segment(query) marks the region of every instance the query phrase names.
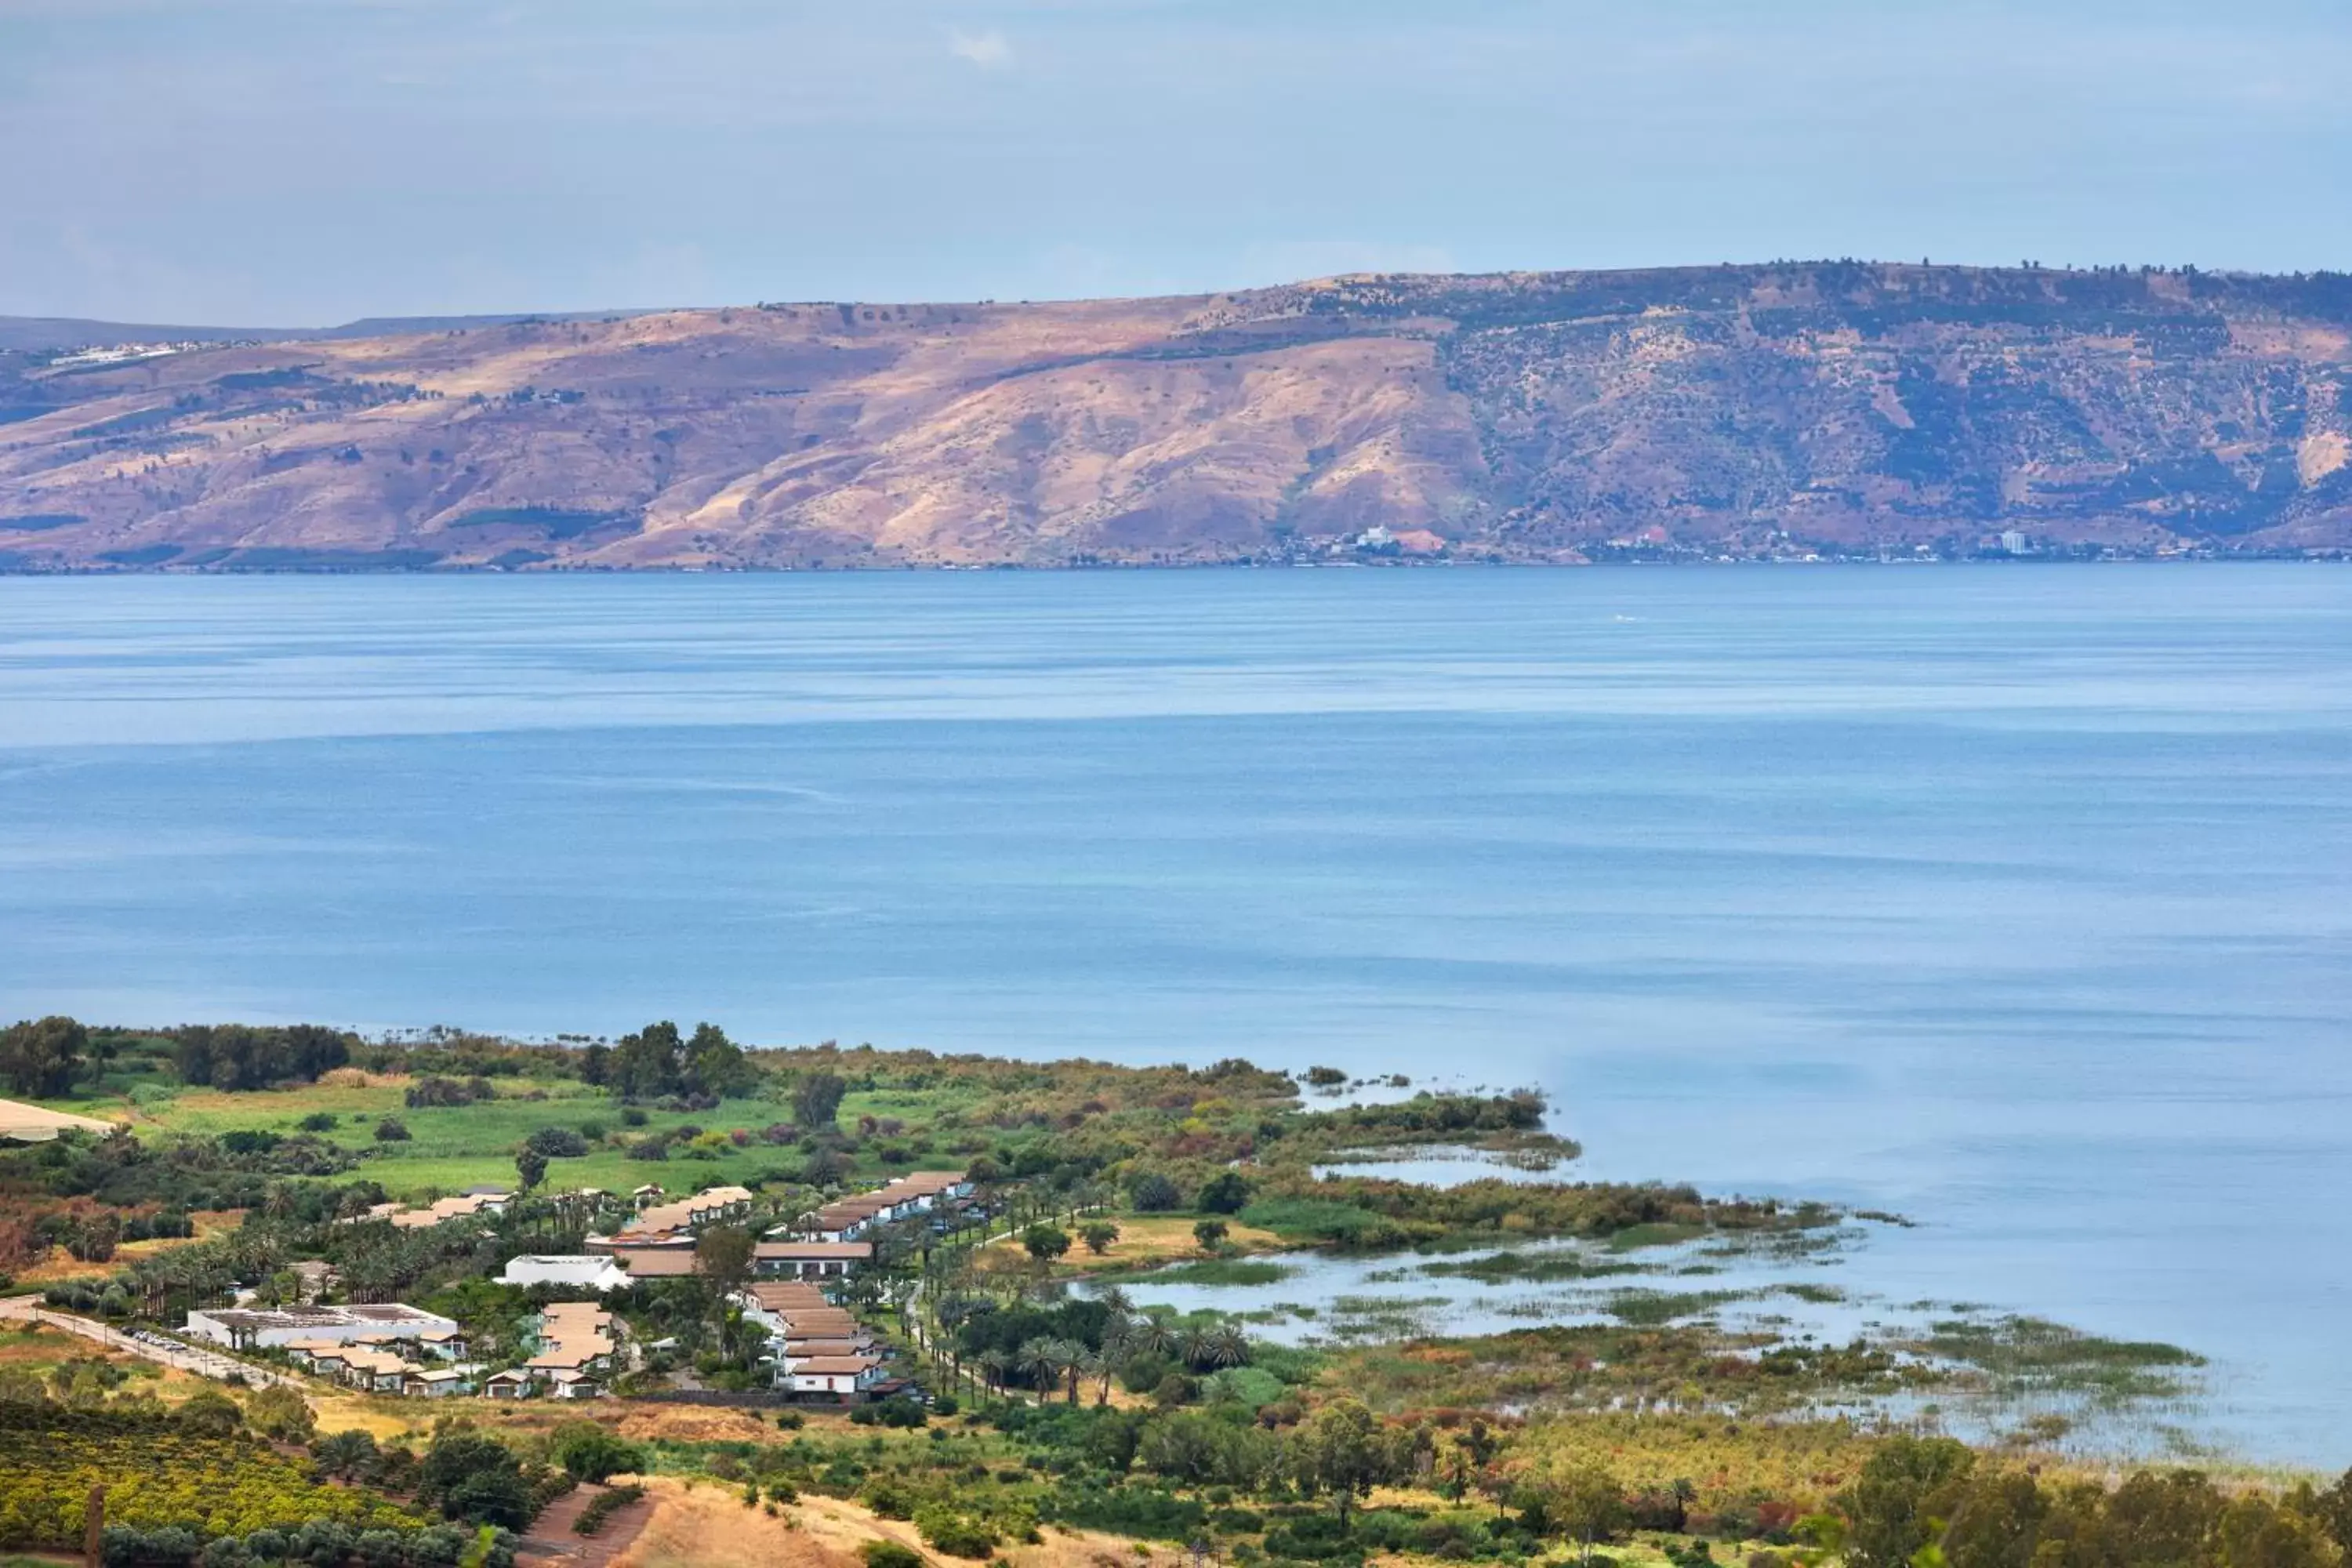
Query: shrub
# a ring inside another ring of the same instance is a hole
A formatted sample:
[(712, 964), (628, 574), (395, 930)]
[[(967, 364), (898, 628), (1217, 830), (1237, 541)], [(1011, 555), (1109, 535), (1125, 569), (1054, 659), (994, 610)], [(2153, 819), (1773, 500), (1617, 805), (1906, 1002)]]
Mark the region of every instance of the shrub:
[(928, 1568), (928, 1562), (919, 1552), (898, 1542), (887, 1540), (877, 1540), (863, 1543), (861, 1552), (867, 1568)]
[(1204, 1212), (1220, 1215), (1236, 1215), (1247, 1205), (1251, 1193), (1250, 1184), (1238, 1171), (1225, 1170), (1204, 1184), (1196, 1196), (1195, 1206)]
[(547, 1159), (583, 1157), (588, 1152), (588, 1142), (582, 1132), (567, 1127), (547, 1126), (533, 1131), (525, 1141), (525, 1148)]
[(998, 1537), (988, 1526), (979, 1521), (955, 1512), (941, 1504), (929, 1504), (917, 1511), (914, 1521), (922, 1538), (936, 1549), (950, 1555), (972, 1559), (986, 1559), (992, 1554)]
[(1182, 1195), (1173, 1180), (1161, 1172), (1147, 1171), (1139, 1173), (1129, 1179), (1127, 1189), (1131, 1206), (1139, 1213), (1172, 1212), (1181, 1206)]
[(404, 1123), (396, 1118), (387, 1117), (378, 1122), (373, 1132), (375, 1140), (382, 1142), (404, 1142), (411, 1139), (412, 1135)]
[(643, 1451), (593, 1421), (568, 1422), (555, 1429), (550, 1447), (550, 1458), (568, 1474), (579, 1480), (600, 1483), (617, 1473), (641, 1473), (646, 1462)]
[(299, 1130), (310, 1132), (325, 1132), (333, 1131), (339, 1124), (338, 1119), (332, 1112), (318, 1111), (303, 1116), (297, 1124)]

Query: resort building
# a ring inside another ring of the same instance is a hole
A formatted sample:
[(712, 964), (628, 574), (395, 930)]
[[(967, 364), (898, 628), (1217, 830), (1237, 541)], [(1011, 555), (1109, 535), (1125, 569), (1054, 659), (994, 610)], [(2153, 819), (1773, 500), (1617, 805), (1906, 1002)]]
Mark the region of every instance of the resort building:
[(340, 1344), (415, 1342), (423, 1344), (430, 1335), (436, 1344), (457, 1343), (455, 1353), (463, 1354), (462, 1331), (456, 1321), (404, 1303), (368, 1305), (289, 1307), (271, 1310), (233, 1308), (189, 1311), (184, 1325), (186, 1333), (236, 1350), (287, 1346), (298, 1340)]
[(477, 1187), (458, 1195), (438, 1199), (426, 1205), (412, 1206), (393, 1203), (376, 1205), (346, 1223), (382, 1220), (404, 1229), (424, 1229), (452, 1221), (501, 1214), (513, 1198), (509, 1193), (493, 1187)]
[(886, 1379), (875, 1334), (851, 1313), (829, 1301), (814, 1284), (793, 1281), (758, 1281), (733, 1296), (748, 1321), (760, 1324), (771, 1336), (774, 1387), (786, 1393), (856, 1399), (867, 1394)]
[(572, 1254), (568, 1255), (520, 1255), (509, 1260), (499, 1278), (500, 1283), (520, 1287), (538, 1285), (592, 1289), (601, 1293), (630, 1283), (631, 1274), (612, 1255)]
[(973, 1185), (963, 1172), (919, 1172), (894, 1179), (874, 1191), (834, 1202), (805, 1215), (787, 1229), (797, 1237), (835, 1244), (854, 1241), (876, 1226), (896, 1222), (970, 1195)]
[(593, 1303), (551, 1303), (541, 1311), (539, 1331), (541, 1349), (520, 1367), (502, 1370), (485, 1380), (483, 1392), (492, 1398), (521, 1398), (542, 1394), (562, 1398), (589, 1398), (602, 1394), (618, 1368), (619, 1354), (612, 1314)]
[(845, 1278), (855, 1268), (872, 1261), (873, 1244), (862, 1241), (784, 1240), (759, 1242), (753, 1251), (753, 1270), (761, 1276), (814, 1279)]
[(623, 1226), (621, 1237), (688, 1235), (705, 1226), (735, 1222), (751, 1216), (757, 1196), (741, 1186), (727, 1185), (707, 1189), (687, 1198), (643, 1206)]

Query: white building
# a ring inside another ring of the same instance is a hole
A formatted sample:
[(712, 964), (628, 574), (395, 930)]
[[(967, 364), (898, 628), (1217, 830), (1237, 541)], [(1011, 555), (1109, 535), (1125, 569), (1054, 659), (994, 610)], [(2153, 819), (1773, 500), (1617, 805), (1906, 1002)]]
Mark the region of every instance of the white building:
[(574, 1254), (571, 1255), (522, 1255), (510, 1258), (500, 1277), (500, 1282), (511, 1286), (550, 1285), (572, 1289), (589, 1289), (602, 1293), (629, 1284), (631, 1275), (608, 1255)]
[(460, 1325), (449, 1319), (405, 1304), (389, 1303), (373, 1305), (288, 1307), (272, 1310), (234, 1308), (189, 1312), (185, 1323), (186, 1333), (234, 1349), (284, 1346), (297, 1340), (338, 1343), (409, 1340), (444, 1342), (463, 1337)]
[(884, 1373), (878, 1362), (868, 1356), (814, 1357), (793, 1363), (779, 1378), (777, 1387), (797, 1394), (830, 1394), (849, 1397), (864, 1393), (883, 1380)]

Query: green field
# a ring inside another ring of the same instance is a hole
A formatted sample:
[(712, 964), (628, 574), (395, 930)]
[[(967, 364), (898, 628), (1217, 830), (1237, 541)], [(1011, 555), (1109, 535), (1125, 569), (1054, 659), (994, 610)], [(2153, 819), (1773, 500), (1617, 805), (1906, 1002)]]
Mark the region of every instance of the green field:
[[(394, 1198), (416, 1199), (481, 1184), (515, 1183), (514, 1152), (530, 1133), (543, 1127), (601, 1124), (608, 1137), (634, 1141), (649, 1132), (689, 1125), (723, 1133), (742, 1130), (750, 1141), (718, 1150), (674, 1150), (667, 1162), (634, 1161), (620, 1147), (599, 1144), (585, 1157), (551, 1161), (547, 1182), (553, 1188), (597, 1187), (622, 1193), (649, 1182), (675, 1190), (727, 1184), (747, 1184), (760, 1175), (797, 1178), (808, 1157), (797, 1146), (761, 1142), (760, 1130), (792, 1118), (790, 1105), (768, 1099), (731, 1099), (702, 1112), (645, 1109), (643, 1124), (624, 1126), (622, 1106), (603, 1091), (569, 1079), (500, 1079), (496, 1099), (464, 1106), (408, 1108), (401, 1086), (315, 1085), (245, 1093), (197, 1089), (167, 1095), (147, 1090), (134, 1109), (120, 1097), (52, 1102), (99, 1116), (133, 1110), (141, 1131), (214, 1134), (247, 1129), (293, 1134), (306, 1117), (326, 1112), (339, 1122), (325, 1137), (364, 1156), (356, 1174), (375, 1181)], [(883, 1146), (919, 1163), (957, 1158), (923, 1131), (923, 1125), (961, 1097), (949, 1090), (853, 1092), (843, 1103), (840, 1121), (853, 1127), (865, 1115), (906, 1121), (912, 1131), (860, 1150), (859, 1168), (905, 1168), (880, 1156)], [(398, 1119), (412, 1134), (407, 1142), (378, 1142), (373, 1130), (386, 1116)]]

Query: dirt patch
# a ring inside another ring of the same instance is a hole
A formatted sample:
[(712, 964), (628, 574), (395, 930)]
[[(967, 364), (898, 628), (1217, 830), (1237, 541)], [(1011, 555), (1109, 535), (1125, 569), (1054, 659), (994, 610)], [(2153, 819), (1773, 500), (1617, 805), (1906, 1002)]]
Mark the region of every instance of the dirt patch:
[[(1119, 1236), (1100, 1256), (1091, 1252), (1076, 1238), (1077, 1228), (1068, 1225), (1061, 1226), (1074, 1237), (1074, 1247), (1056, 1265), (1058, 1270), (1076, 1272), (1141, 1268), (1172, 1261), (1199, 1259), (1205, 1257), (1192, 1230), (1197, 1217), (1151, 1215), (1118, 1218)], [(1023, 1249), (1016, 1236), (992, 1240), (975, 1261), (989, 1272), (1034, 1270), (1034, 1265)], [(1275, 1233), (1227, 1219), (1228, 1231), (1222, 1255), (1279, 1250), (1285, 1245)]]
[[(614, 1559), (613, 1568), (862, 1568), (861, 1546), (882, 1538), (909, 1546), (940, 1568), (971, 1568), (968, 1560), (948, 1557), (925, 1545), (911, 1522), (880, 1520), (858, 1504), (813, 1495), (771, 1517), (763, 1507), (745, 1508), (738, 1492), (713, 1485), (690, 1487), (674, 1479), (659, 1479), (647, 1483), (656, 1501), (652, 1518), (629, 1551)], [(999, 1550), (992, 1561), (1005, 1568), (1180, 1568), (1185, 1554), (1165, 1545), (1138, 1551), (1135, 1542), (1095, 1532), (1066, 1531), (1048, 1526), (1037, 1544), (1013, 1543)]]

